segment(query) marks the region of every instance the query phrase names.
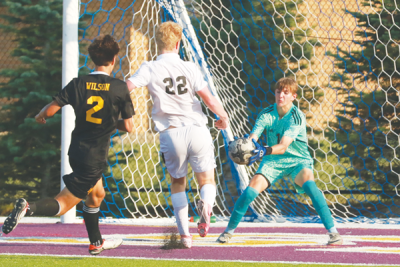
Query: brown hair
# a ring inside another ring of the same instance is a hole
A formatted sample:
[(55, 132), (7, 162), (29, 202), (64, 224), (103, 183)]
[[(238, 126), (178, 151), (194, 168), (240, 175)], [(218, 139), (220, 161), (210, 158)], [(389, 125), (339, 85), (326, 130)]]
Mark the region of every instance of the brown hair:
[(284, 90), (282, 89), (286, 88), (293, 94), (297, 94), (298, 87), (297, 83), (293, 78), (289, 77), (284, 77), (280, 79), (279, 79), (276, 84), (275, 89)]
[(182, 27), (178, 24), (174, 22), (168, 21), (170, 22), (165, 22), (163, 23), (157, 28), (155, 38), (156, 36), (156, 41), (159, 51), (164, 50), (168, 51), (172, 51), (175, 47), (176, 43), (182, 39)]
[(118, 44), (115, 40), (111, 35), (101, 35), (95, 39), (89, 47), (88, 50), (90, 57), (95, 64), (95, 65), (100, 66), (107, 66), (111, 64), (114, 58), (118, 53), (120, 48)]

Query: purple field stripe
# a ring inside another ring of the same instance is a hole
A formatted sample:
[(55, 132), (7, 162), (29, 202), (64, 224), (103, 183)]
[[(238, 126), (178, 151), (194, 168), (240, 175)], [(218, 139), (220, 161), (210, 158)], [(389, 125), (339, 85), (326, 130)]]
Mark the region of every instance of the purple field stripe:
[[(59, 237), (87, 237), (87, 233), (84, 224), (19, 224), (17, 228), (11, 233), (4, 236), (17, 237), (30, 237), (34, 236)], [(152, 234), (163, 233), (167, 231), (170, 227), (164, 227), (116, 225), (100, 225), (101, 233), (106, 235), (119, 234), (129, 235), (138, 234)], [(326, 230), (322, 226), (319, 228), (287, 227), (267, 227), (237, 228), (236, 233), (282, 233), (305, 234), (326, 234)], [(351, 235), (374, 236), (380, 235), (395, 236), (400, 236), (400, 229), (362, 229), (344, 228), (337, 228), (342, 235)], [(225, 228), (223, 227), (215, 227), (210, 229), (209, 233), (214, 234), (218, 234), (223, 232)], [(190, 232), (193, 234), (197, 234), (197, 228), (190, 228)]]
[[(184, 250), (180, 249), (167, 251), (161, 250), (159, 246), (137, 245), (123, 245), (116, 249), (102, 252), (101, 256), (150, 258), (172, 259), (211, 260), (287, 262), (304, 262), (358, 264), (400, 264), (400, 254), (371, 253), (351, 252), (360, 247), (366, 248), (371, 247), (400, 249), (400, 244), (393, 242), (356, 241), (354, 245), (346, 245), (337, 247), (347, 252), (337, 252), (331, 251), (332, 247), (325, 251), (303, 251), (307, 249), (328, 249), (327, 246), (313, 245), (283, 246), (256, 247), (252, 246), (247, 247), (223, 246), (214, 247), (196, 246), (196, 241), (191, 249)], [(0, 253), (59, 255), (88, 255), (88, 245), (71, 244), (48, 244), (15, 242), (8, 242), (0, 242)], [(88, 238), (84, 224), (20, 224), (13, 232), (5, 237), (57, 237)], [(103, 235), (121, 234), (127, 236), (137, 234), (163, 234), (171, 227), (156, 227), (117, 225), (100, 225), (101, 231)], [(255, 240), (258, 234), (272, 233), (315, 234), (326, 234), (325, 228), (277, 227), (261, 227), (259, 228), (238, 228), (236, 233), (254, 233)], [(400, 236), (400, 230), (386, 229), (358, 229), (342, 228), (340, 230), (344, 236), (355, 235), (370, 237), (381, 235), (386, 236)], [(219, 233), (223, 231), (224, 227), (213, 227), (211, 233)], [(191, 233), (196, 234), (196, 228), (190, 228)]]
[[(400, 255), (390, 254), (381, 254), (330, 252), (318, 251), (314, 252), (296, 251), (296, 247), (270, 247), (266, 248), (226, 247), (217, 248), (199, 247), (193, 247), (190, 249), (180, 249), (164, 251), (158, 247), (148, 246), (123, 246), (116, 249), (102, 252), (100, 256), (150, 258), (165, 259), (217, 260), (242, 261), (274, 261), (317, 262), (355, 264), (398, 264), (400, 261)], [(10, 244), (0, 244), (0, 249), (1, 253), (11, 253), (53, 255), (88, 255), (88, 246), (80, 245), (52, 245)], [(304, 249), (308, 247), (300, 247)]]

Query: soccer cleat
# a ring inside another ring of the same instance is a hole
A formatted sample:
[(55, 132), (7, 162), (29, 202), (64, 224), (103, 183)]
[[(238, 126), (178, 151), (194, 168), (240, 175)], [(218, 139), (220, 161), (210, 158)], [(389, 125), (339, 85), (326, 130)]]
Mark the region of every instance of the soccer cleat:
[(8, 234), (15, 229), (19, 222), (25, 215), (29, 206), (28, 202), (25, 199), (21, 198), (17, 200), (16, 201), (15, 205), (10, 215), (6, 218), (2, 227), (2, 231), (4, 234)]
[(101, 253), (102, 251), (116, 248), (122, 244), (123, 240), (121, 239), (109, 239), (107, 240), (103, 239), (103, 243), (99, 246), (96, 246), (91, 244), (89, 247), (89, 253), (92, 255), (97, 255)]
[(200, 218), (198, 222), (198, 232), (201, 237), (205, 237), (207, 234), (209, 230), (210, 226), (210, 221), (212, 208), (209, 204), (202, 200), (199, 200), (198, 202), (197, 209), (200, 216)]
[(341, 245), (343, 244), (343, 240), (339, 233), (329, 233), (329, 240), (327, 244), (328, 245)]
[(218, 237), (217, 242), (222, 243), (229, 243), (229, 242), (233, 235), (229, 233), (225, 232), (224, 232)]
[(184, 247), (189, 248), (193, 247), (192, 246), (192, 235), (181, 235), (181, 243), (182, 243)]

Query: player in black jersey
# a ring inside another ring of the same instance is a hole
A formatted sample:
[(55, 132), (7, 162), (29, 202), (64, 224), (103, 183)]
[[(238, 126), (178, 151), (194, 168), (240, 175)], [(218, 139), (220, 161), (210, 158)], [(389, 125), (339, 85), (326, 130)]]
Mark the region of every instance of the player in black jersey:
[(99, 208), (105, 194), (101, 177), (106, 164), (111, 135), (115, 129), (131, 132), (133, 127), (132, 118), (134, 111), (126, 83), (120, 80), (109, 76), (113, 70), (119, 49), (118, 43), (109, 35), (98, 37), (89, 47), (89, 54), (96, 66), (95, 71), (88, 75), (73, 79), (63, 90), (53, 97), (53, 101), (44, 107), (35, 118), (38, 123), (45, 124), (47, 118), (51, 117), (65, 105), (71, 105), (75, 111), (76, 119), (68, 154), (73, 173), (62, 176), (66, 186), (55, 198), (45, 199), (35, 202), (29, 203), (23, 198), (17, 200), (13, 211), (6, 219), (2, 227), (3, 233), (7, 234), (11, 232), (25, 215), (48, 216), (60, 216), (64, 214), (77, 204), (84, 198), (83, 215), (90, 242), (89, 253), (95, 255), (104, 250), (118, 247), (123, 240), (103, 240), (99, 230), (98, 222), (99, 218)]

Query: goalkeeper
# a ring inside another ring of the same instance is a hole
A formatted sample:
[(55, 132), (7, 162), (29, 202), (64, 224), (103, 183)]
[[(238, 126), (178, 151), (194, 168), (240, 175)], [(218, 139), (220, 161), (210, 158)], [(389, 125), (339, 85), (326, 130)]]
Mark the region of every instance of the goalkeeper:
[[(275, 104), (266, 108), (259, 114), (252, 132), (249, 136), (244, 136), (252, 139), (256, 147), (248, 165), (253, 164), (256, 160), (263, 159), (256, 173), (251, 180), (249, 185), (238, 199), (236, 203), (226, 230), (220, 235), (217, 241), (221, 243), (227, 243), (231, 239), (234, 232), (251, 202), (263, 191), (276, 181), (286, 176), (290, 177), (294, 182), (296, 190), (300, 194), (305, 193), (310, 197), (315, 208), (329, 234), (329, 238), (328, 245), (341, 245), (343, 242), (342, 238), (335, 227), (332, 216), (323, 195), (314, 182), (313, 169), (313, 160), (310, 155), (307, 146), (306, 121), (303, 114), (293, 103), (297, 96), (297, 84), (295, 80), (291, 78), (282, 78), (276, 83), (275, 98)], [(256, 142), (264, 130), (266, 130), (267, 140), (267, 145), (265, 148)]]

